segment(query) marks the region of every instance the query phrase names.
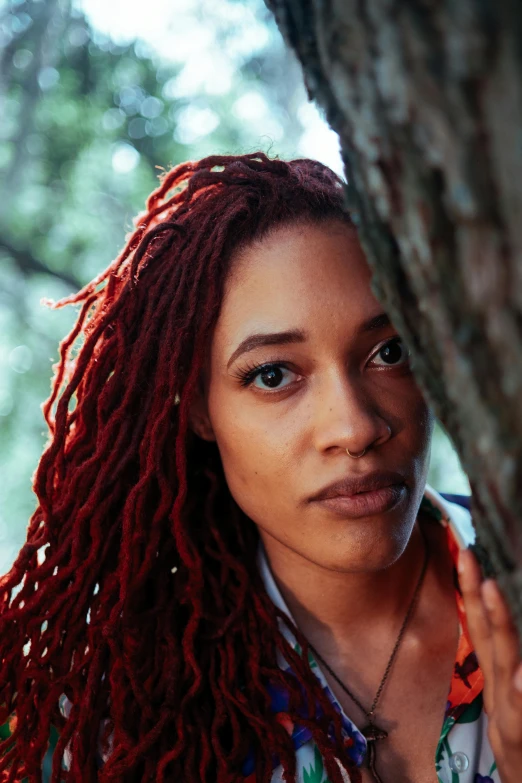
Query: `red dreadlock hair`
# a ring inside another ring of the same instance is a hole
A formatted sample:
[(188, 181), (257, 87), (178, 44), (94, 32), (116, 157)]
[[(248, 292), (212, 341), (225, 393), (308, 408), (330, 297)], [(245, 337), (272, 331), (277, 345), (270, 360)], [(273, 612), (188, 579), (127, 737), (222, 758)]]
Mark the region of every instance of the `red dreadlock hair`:
[[(174, 781), (226, 783), (242, 780), (242, 763), (253, 749), (257, 781), (270, 782), (274, 754), (283, 765), (285, 781), (295, 780), (295, 753), (290, 736), (271, 711), (267, 682), (283, 683), (289, 694), (291, 719), (310, 728), (332, 783), (342, 783), (341, 763), (355, 782), (361, 778), (344, 751), (340, 720), (310, 668), (306, 639), (291, 625), (304, 652), (294, 651), (279, 631), (278, 620), (284, 617), (268, 598), (256, 567), (257, 531), (229, 494), (216, 445), (197, 438), (187, 427), (190, 404), (218, 314), (231, 253), (282, 224), (338, 219), (349, 223), (341, 180), (323, 164), (309, 160), (280, 161), (258, 154), (212, 157), (179, 165), (164, 176), (119, 258), (79, 292), (51, 305), (83, 303), (75, 326), (62, 342), (51, 394), (42, 407), (51, 435), (33, 478), (38, 504), (28, 526), (27, 539), (9, 573), (0, 579), (0, 723), (11, 719), (12, 735), (0, 744), (0, 781), (39, 781), (52, 725), (60, 731), (52, 763), (52, 781)], [(101, 769), (96, 760), (99, 741), (106, 750), (109, 736), (112, 747)], [(65, 694), (73, 706), (67, 718), (59, 710), (60, 695)], [(295, 675), (282, 672), (277, 663), (278, 651), (291, 665)], [(70, 746), (70, 771), (61, 767), (66, 746)]]

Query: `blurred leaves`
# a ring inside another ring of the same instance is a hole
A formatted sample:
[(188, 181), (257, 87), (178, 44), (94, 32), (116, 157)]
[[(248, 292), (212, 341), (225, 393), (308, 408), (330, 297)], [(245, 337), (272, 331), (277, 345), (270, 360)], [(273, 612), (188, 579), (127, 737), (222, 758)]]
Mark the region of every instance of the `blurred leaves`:
[[(258, 45), (247, 44), (243, 28), (221, 14), (205, 20), (225, 48), (229, 42), (229, 71), (221, 65), (219, 83), (199, 78), (192, 58), (164, 60), (141, 41), (119, 44), (92, 29), (86, 17), (64, 0), (31, 1), (0, 4), (0, 370), (0, 469), (3, 479), (0, 489), (0, 572), (7, 568), (22, 542), (26, 525), (36, 503), (29, 483), (47, 436), (40, 406), (50, 391), (51, 364), (58, 359), (58, 342), (68, 332), (77, 315), (77, 308), (53, 311), (40, 305), (40, 297), (57, 299), (79, 288), (106, 267), (121, 248), (134, 216), (143, 209), (146, 196), (157, 186), (159, 172), (181, 161), (214, 153), (233, 153), (272, 148), (272, 152), (295, 156), (302, 129), (296, 109), (306, 100), (297, 65), (287, 54), (264, 7), (254, 27)], [(197, 32), (198, 18), (208, 3), (195, 2), (183, 21)]]

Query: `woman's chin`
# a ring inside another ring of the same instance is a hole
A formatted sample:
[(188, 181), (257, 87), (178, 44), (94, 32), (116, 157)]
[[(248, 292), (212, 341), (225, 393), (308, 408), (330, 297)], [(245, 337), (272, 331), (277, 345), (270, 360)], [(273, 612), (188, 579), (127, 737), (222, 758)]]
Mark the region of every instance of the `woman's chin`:
[(369, 573), (381, 571), (390, 567), (401, 557), (405, 550), (411, 535), (411, 526), (401, 526), (397, 529), (387, 524), (386, 528), (382, 529), (379, 525), (371, 526), (367, 525), (363, 531), (353, 531), (349, 534), (341, 536), (310, 549), (305, 557), (325, 569), (345, 573)]

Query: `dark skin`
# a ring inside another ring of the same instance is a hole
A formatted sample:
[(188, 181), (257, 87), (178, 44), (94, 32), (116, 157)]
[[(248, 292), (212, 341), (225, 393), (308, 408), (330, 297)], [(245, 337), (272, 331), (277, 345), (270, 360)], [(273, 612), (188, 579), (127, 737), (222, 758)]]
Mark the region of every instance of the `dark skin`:
[[(200, 391), (192, 407), (191, 426), (200, 437), (217, 442), (229, 488), (238, 505), (256, 523), (275, 578), (299, 628), (321, 655), (369, 708), (383, 674), (420, 573), (424, 552), (421, 525), (429, 542), (430, 561), (420, 597), (374, 718), (391, 736), (379, 744), (379, 768), (391, 781), (437, 783), (434, 762), (458, 640), (458, 621), (444, 528), (417, 515), (427, 477), (434, 419), (414, 380), (407, 350), (393, 325), (382, 318), (372, 330), (362, 328), (384, 311), (370, 289), (371, 274), (354, 229), (337, 221), (283, 227), (234, 256)], [(394, 470), (403, 474), (405, 489), (399, 503), (389, 511), (356, 519), (344, 517), (309, 499), (331, 482), (376, 470)], [(326, 678), (348, 715), (362, 728), (366, 718), (331, 677)], [(275, 344), (240, 345), (252, 335), (288, 333)], [(368, 450), (359, 460), (348, 457), (346, 449), (355, 454)], [(423, 731), (418, 731), (421, 714)]]

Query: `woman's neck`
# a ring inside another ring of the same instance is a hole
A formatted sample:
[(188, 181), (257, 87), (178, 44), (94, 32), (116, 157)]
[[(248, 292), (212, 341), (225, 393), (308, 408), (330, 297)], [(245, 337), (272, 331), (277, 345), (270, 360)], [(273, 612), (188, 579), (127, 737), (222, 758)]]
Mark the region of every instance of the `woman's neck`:
[(371, 637), (373, 644), (379, 639), (388, 639), (401, 625), (413, 595), (423, 564), (425, 552), (424, 538), (419, 527), (422, 523), (429, 551), (428, 571), (425, 580), (430, 582), (430, 591), (452, 591), (450, 558), (445, 544), (446, 532), (439, 524), (428, 521), (420, 523), (418, 518), (403, 554), (390, 566), (378, 572), (342, 572), (329, 570), (305, 559), (291, 550), (275, 545), (271, 539), (264, 537), (263, 541), (274, 577), (284, 599), (297, 625), (311, 644), (324, 652), (332, 648), (343, 648), (345, 640), (357, 638), (364, 648), (364, 639)]

